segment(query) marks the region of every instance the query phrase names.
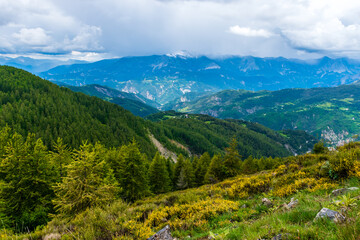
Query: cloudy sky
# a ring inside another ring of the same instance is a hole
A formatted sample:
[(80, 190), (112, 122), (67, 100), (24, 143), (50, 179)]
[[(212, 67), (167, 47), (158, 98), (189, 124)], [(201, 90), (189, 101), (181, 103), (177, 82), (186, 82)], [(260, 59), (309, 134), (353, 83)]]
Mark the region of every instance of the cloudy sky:
[(20, 56), (71, 58), (91, 60), (122, 56), (172, 53), (181, 50), (186, 50), (196, 55), (249, 55), (265, 57), (275, 57), (280, 56), (296, 58), (314, 58), (323, 56), (360, 58), (360, 1), (354, 0), (187, 0), (0, 0), (0, 54), (10, 56)]

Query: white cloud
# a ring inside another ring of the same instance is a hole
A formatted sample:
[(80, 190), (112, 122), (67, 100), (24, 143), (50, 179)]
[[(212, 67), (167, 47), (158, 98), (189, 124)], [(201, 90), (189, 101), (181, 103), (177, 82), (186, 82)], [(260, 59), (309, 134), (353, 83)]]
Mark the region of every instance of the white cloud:
[(22, 28), (18, 33), (14, 33), (13, 36), (13, 37), (17, 39), (21, 42), (30, 45), (43, 45), (47, 44), (50, 40), (51, 39), (46, 33), (44, 29), (37, 27), (39, 28)]
[(261, 37), (268, 38), (274, 35), (270, 32), (266, 30), (262, 29), (253, 29), (246, 27), (241, 27), (238, 25), (234, 25), (236, 26), (231, 26), (229, 29), (230, 32), (234, 34), (243, 36), (248, 37)]
[(360, 51), (360, 1), (349, 0), (185, 0), (32, 0), (0, 0), (0, 52), (17, 54), (24, 53), (53, 53), (71, 56), (72, 50), (85, 53), (96, 52), (107, 52), (113, 55), (142, 55), (174, 52), (184, 49), (197, 54), (220, 54), (297, 57), (305, 58), (323, 55), (357, 56)]

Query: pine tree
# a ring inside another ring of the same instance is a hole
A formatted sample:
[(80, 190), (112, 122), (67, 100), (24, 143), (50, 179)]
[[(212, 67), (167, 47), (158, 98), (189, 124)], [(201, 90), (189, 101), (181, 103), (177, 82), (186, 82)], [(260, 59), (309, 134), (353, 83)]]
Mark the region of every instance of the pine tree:
[(134, 141), (128, 145), (121, 148), (121, 158), (119, 169), (119, 182), (121, 189), (121, 197), (126, 201), (132, 202), (146, 196), (150, 193), (148, 183), (147, 172), (145, 167), (145, 163), (147, 159), (145, 155), (140, 153), (137, 143)]
[(57, 184), (54, 188), (55, 188), (56, 197), (53, 201), (60, 216), (67, 217), (74, 216), (74, 215), (94, 206), (101, 206), (109, 203), (114, 200), (119, 189), (111, 168), (104, 159), (105, 148), (99, 144), (94, 145), (85, 143), (80, 148), (74, 152), (74, 160), (66, 167), (67, 171), (66, 176), (62, 178), (62, 182)]
[(196, 185), (199, 186), (203, 185), (204, 183), (205, 176), (210, 164), (211, 160), (209, 153), (205, 152), (200, 158), (198, 161), (197, 167), (195, 169)]
[(184, 159), (184, 157), (180, 154), (177, 160), (177, 162), (175, 166), (175, 178), (174, 176), (175, 182), (175, 187), (178, 189), (185, 189), (191, 187), (193, 187), (195, 182), (195, 177), (194, 173), (190, 159)]
[(171, 183), (168, 171), (166, 161), (168, 161), (164, 158), (160, 156), (159, 152), (157, 152), (155, 156), (150, 165), (149, 172), (149, 182), (150, 188), (152, 192), (157, 194), (159, 193), (163, 193), (167, 192), (171, 190)]
[(223, 159), (218, 155), (214, 155), (212, 159), (204, 180), (205, 183), (216, 183), (224, 179), (225, 179), (226, 175), (226, 168), (225, 168)]
[[(1, 178), (0, 187), (0, 215), (3, 215), (10, 225), (14, 226), (17, 225), (32, 230), (38, 225), (45, 224), (49, 219), (48, 214), (53, 211), (53, 207), (51, 200), (54, 194), (51, 187), (54, 182), (54, 177), (52, 174), (48, 153), (43, 143), (40, 139), (36, 139), (34, 134), (29, 134), (24, 142), (23, 137), (16, 133), (10, 134), (8, 129), (0, 132), (1, 138), (1, 142), (7, 138), (2, 158), (0, 160), (0, 174)], [(26, 229), (16, 229), (23, 231)]]
[(170, 184), (171, 190), (174, 189), (174, 183), (173, 185), (174, 179), (174, 173), (175, 169), (174, 168), (174, 164), (173, 160), (169, 157), (166, 161), (167, 170), (169, 174), (170, 182), (171, 182)]
[(246, 159), (245, 159), (242, 165), (242, 172), (246, 174), (248, 174), (255, 173), (257, 169), (257, 167), (253, 157), (251, 156), (250, 156)]
[(175, 165), (174, 169), (174, 173), (173, 184), (176, 189), (177, 187), (177, 183), (178, 183), (181, 171), (184, 165), (185, 160), (182, 154), (180, 154), (177, 159)]
[(241, 157), (239, 153), (238, 154), (237, 146), (238, 144), (235, 138), (233, 138), (231, 142), (229, 147), (225, 149), (226, 151), (226, 153), (224, 157), (224, 165), (226, 169), (227, 174), (226, 172), (227, 177), (232, 177), (237, 175), (238, 174), (239, 174), (241, 166)]

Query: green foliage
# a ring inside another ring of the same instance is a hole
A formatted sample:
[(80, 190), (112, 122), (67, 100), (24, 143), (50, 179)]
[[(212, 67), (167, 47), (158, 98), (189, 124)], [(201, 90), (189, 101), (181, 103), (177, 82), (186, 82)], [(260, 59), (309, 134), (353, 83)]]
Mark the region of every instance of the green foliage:
[(205, 176), (207, 171), (209, 167), (211, 162), (211, 158), (209, 154), (210, 153), (205, 152), (200, 158), (194, 169), (195, 169), (195, 174), (196, 182), (197, 186), (201, 186), (201, 185), (205, 184)]
[(112, 170), (103, 158), (106, 149), (100, 144), (91, 145), (93, 144), (84, 143), (79, 150), (75, 151), (73, 155), (74, 160), (66, 166), (66, 176), (62, 178), (62, 182), (58, 183), (54, 188), (55, 189), (56, 197), (53, 201), (56, 209), (60, 216), (70, 217), (87, 209), (96, 206), (104, 206), (114, 200), (118, 189), (117, 183), (113, 174)]
[(186, 159), (181, 155), (180, 154), (175, 165), (174, 180), (174, 184), (176, 189), (184, 189), (189, 188), (194, 186), (195, 182), (195, 177), (192, 165), (190, 161), (190, 159)]
[(158, 194), (159, 193), (164, 193), (170, 191), (171, 189), (172, 184), (167, 167), (167, 161), (165, 158), (161, 157), (159, 153), (157, 152), (150, 165), (149, 172), (149, 180), (150, 190), (154, 193)]
[(40, 225), (44, 225), (49, 219), (47, 213), (53, 211), (51, 200), (54, 194), (51, 187), (54, 182), (54, 178), (49, 159), (49, 155), (43, 143), (40, 139), (36, 139), (33, 134), (29, 134), (25, 141), (18, 133), (11, 134), (9, 129), (6, 128), (0, 132), (0, 141), (5, 145), (2, 145), (2, 157), (0, 160), (0, 211), (5, 217), (6, 222), (12, 226), (18, 226), (17, 231), (25, 231), (24, 226), (31, 230)]
[(149, 190), (147, 174), (145, 163), (148, 161), (145, 155), (140, 152), (138, 145), (135, 141), (128, 145), (124, 146), (120, 149), (121, 155), (121, 159), (119, 165), (119, 177), (118, 181), (122, 189), (119, 195), (126, 201), (132, 202), (141, 198), (149, 194)]
[(316, 143), (313, 148), (313, 153), (318, 154), (322, 154), (326, 152), (327, 150), (327, 148), (325, 147), (323, 142), (322, 141), (317, 143)]
[(238, 152), (237, 147), (237, 142), (235, 138), (233, 138), (231, 142), (229, 147), (225, 149), (226, 151), (226, 153), (224, 157), (224, 165), (226, 169), (226, 176), (228, 177), (232, 177), (238, 175), (240, 171), (241, 165), (241, 157)]
[(227, 170), (224, 164), (224, 162), (220, 155), (215, 155), (211, 160), (211, 162), (204, 179), (205, 183), (216, 183), (224, 179), (225, 179), (227, 173), (226, 170)]

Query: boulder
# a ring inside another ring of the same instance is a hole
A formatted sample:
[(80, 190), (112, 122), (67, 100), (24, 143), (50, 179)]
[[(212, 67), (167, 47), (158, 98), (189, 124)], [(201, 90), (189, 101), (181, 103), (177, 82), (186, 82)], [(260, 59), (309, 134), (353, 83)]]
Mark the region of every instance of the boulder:
[(325, 218), (325, 217), (336, 223), (344, 222), (345, 221), (345, 217), (343, 215), (336, 211), (326, 208), (322, 208), (318, 214), (316, 216), (314, 220), (315, 221), (321, 218)]
[(331, 193), (332, 196), (337, 196), (342, 195), (349, 191), (355, 191), (359, 189), (358, 187), (350, 187), (348, 188), (344, 188), (333, 190)]
[(169, 225), (166, 226), (151, 237), (146, 240), (173, 240), (170, 229)]
[(268, 207), (271, 207), (273, 205), (271, 201), (269, 199), (265, 198), (262, 199), (262, 204)]
[(50, 233), (52, 234), (48, 234), (42, 239), (45, 240), (59, 240), (61, 239), (61, 235), (58, 233)]
[(337, 196), (345, 194), (347, 192), (347, 188), (340, 188), (342, 189), (337, 189), (332, 191), (331, 194), (333, 196)]
[(287, 209), (295, 208), (296, 206), (297, 204), (298, 206), (298, 202), (297, 198), (296, 200), (293, 198), (291, 198), (291, 200), (286, 206)]

